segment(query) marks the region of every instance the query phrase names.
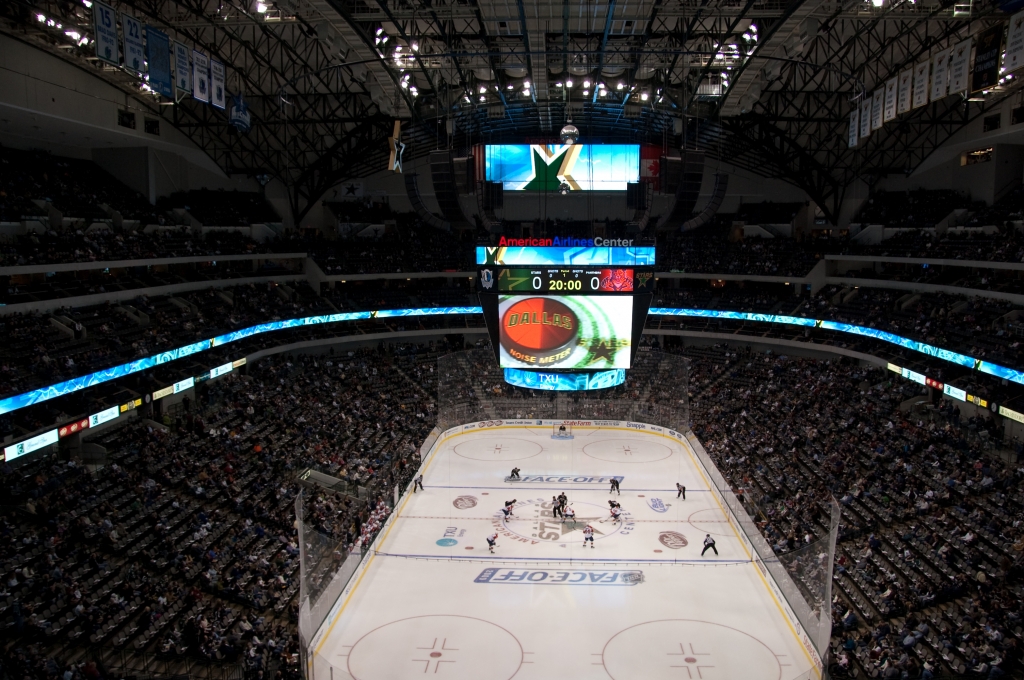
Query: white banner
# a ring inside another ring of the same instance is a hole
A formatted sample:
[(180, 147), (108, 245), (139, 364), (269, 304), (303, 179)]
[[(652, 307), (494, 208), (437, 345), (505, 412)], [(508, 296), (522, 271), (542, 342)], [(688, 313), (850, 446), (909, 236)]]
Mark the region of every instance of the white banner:
[(948, 48), (935, 54), (932, 61), (931, 93), (930, 100), (934, 102), (939, 100), (947, 96), (948, 86), (948, 77), (949, 59), (952, 52), (952, 48)]
[(1010, 20), (1008, 30), (1006, 48), (1003, 65), (1006, 72), (1011, 72), (1023, 66), (1024, 66), (1024, 10), (1014, 15)]
[(858, 143), (859, 127), (859, 109), (856, 105), (850, 112), (848, 136), (848, 147), (852, 148), (856, 147)]
[(141, 74), (145, 72), (145, 53), (142, 35), (142, 27), (141, 23), (129, 15), (121, 13), (125, 62), (125, 68), (134, 72)]
[(872, 101), (871, 124), (871, 129), (876, 130), (881, 128), (883, 124), (883, 116), (884, 88), (880, 88), (873, 93)]
[(969, 85), (970, 68), (969, 70), (971, 54), (972, 40), (969, 38), (955, 46), (949, 60), (949, 94), (960, 93), (966, 91)]
[(915, 108), (928, 104), (929, 87), (929, 69), (930, 63), (926, 61), (915, 66), (913, 76), (913, 88), (912, 107)]
[(186, 46), (179, 42), (174, 42), (174, 74), (175, 86), (180, 93), (191, 94), (191, 71), (189, 61), (189, 50)]
[(872, 98), (867, 95), (860, 105), (860, 124), (859, 137), (862, 139), (866, 138), (870, 135), (871, 131)]
[(119, 41), (115, 11), (109, 6), (96, 0), (93, 5), (95, 52), (97, 58), (115, 66), (120, 66), (120, 60)]
[(209, 67), (209, 58), (205, 55), (197, 51), (193, 50), (192, 54), (193, 68), (193, 98), (204, 103), (208, 103), (210, 98)]
[(226, 106), (225, 81), (225, 69), (224, 64), (215, 60), (211, 60), (210, 78), (211, 80), (211, 104), (215, 107), (224, 110)]
[(900, 114), (910, 111), (911, 107), (913, 80), (914, 71), (912, 67), (899, 72), (899, 80), (897, 106), (897, 113)]
[(884, 106), (883, 121), (888, 122), (896, 118), (897, 93), (898, 85), (898, 77), (894, 77), (885, 82), (884, 95)]

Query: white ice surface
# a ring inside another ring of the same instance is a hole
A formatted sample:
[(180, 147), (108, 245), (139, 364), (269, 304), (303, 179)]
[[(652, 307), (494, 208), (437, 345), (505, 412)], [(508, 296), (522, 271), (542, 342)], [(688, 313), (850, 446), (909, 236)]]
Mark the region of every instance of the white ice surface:
[[(457, 435), (440, 442), (425, 468), (425, 491), (410, 496), (349, 597), (343, 600), (314, 656), (314, 680), (391, 680), (426, 677), (485, 680), (608, 679), (790, 680), (810, 672), (811, 662), (717, 501), (687, 446), (666, 436), (615, 428), (574, 428), (573, 440), (552, 440), (550, 427), (503, 427)], [(577, 513), (577, 527), (551, 517), (551, 497), (564, 491)], [(609, 476), (622, 476), (622, 519), (608, 518)], [(704, 536), (714, 535), (720, 555), (700, 555)], [(581, 528), (589, 522), (595, 529), (595, 548), (584, 547)], [(518, 500), (514, 518), (505, 521), (500, 507), (513, 498)], [(521, 467), (524, 481), (512, 484), (503, 481), (513, 466)], [(498, 548), (490, 555), (485, 538), (498, 530)], [(676, 499), (675, 482), (687, 486), (687, 500)]]

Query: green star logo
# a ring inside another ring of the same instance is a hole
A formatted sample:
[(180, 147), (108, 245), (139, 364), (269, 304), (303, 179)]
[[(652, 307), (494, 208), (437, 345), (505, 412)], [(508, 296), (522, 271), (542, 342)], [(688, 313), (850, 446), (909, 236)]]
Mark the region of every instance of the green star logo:
[(531, 149), (532, 157), (533, 178), (527, 182), (523, 189), (530, 191), (558, 191), (561, 181), (558, 176), (559, 171), (562, 166), (564, 157), (569, 150), (568, 148), (546, 161), (536, 149)]

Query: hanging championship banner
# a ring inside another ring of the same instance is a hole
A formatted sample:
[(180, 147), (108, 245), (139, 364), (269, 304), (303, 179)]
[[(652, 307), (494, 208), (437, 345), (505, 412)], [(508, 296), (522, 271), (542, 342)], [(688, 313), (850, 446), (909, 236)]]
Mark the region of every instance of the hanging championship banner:
[(947, 96), (948, 84), (948, 70), (950, 57), (952, 53), (952, 48), (948, 48), (935, 54), (932, 62), (931, 93), (930, 100), (934, 102), (939, 100)]
[(885, 82), (884, 95), (884, 106), (883, 121), (888, 122), (896, 118), (897, 91), (898, 87), (898, 77), (894, 77)]
[(251, 114), (249, 113), (247, 104), (241, 94), (233, 97), (233, 103), (229, 111), (229, 123), (241, 132), (246, 133), (251, 129)]
[(141, 75), (145, 72), (145, 52), (142, 34), (142, 27), (141, 23), (129, 15), (121, 13), (121, 18), (125, 63), (125, 68)]
[(167, 98), (173, 98), (173, 89), (170, 58), (170, 45), (168, 36), (160, 31), (155, 29), (150, 26), (146, 26), (146, 45), (150, 87), (158, 93)]
[(189, 49), (184, 45), (179, 42), (174, 42), (174, 51), (175, 85), (178, 91), (187, 94), (191, 94), (191, 71), (189, 61)]
[(972, 42), (970, 38), (954, 46), (949, 62), (949, 93), (954, 94), (963, 92), (968, 88), (969, 67)]
[(928, 104), (929, 87), (929, 80), (928, 79), (930, 62), (923, 62), (915, 66), (913, 71), (913, 88), (912, 107), (915, 108)]
[(1003, 25), (999, 24), (983, 31), (978, 36), (971, 82), (971, 92), (978, 92), (995, 86), (999, 78), (999, 62), (1002, 50)]
[(876, 130), (881, 128), (883, 124), (883, 105), (885, 92), (884, 88), (880, 88), (873, 93), (872, 101), (871, 120), (871, 129)]
[(206, 55), (194, 50), (192, 51), (193, 71), (193, 98), (204, 103), (208, 103), (210, 96), (209, 69), (209, 59)]
[(872, 97), (866, 95), (860, 106), (860, 124), (859, 137), (862, 139), (867, 138), (871, 132)]
[(225, 79), (225, 71), (224, 64), (215, 60), (211, 60), (210, 65), (211, 105), (222, 110), (226, 108)]
[(1023, 66), (1024, 66), (1024, 11), (1016, 14), (1010, 19), (1007, 36), (1007, 43), (1003, 66), (1007, 72), (1011, 72)]
[(115, 66), (120, 66), (119, 38), (116, 23), (116, 16), (113, 8), (99, 1), (94, 1), (93, 6), (95, 49), (96, 58)]
[(856, 147), (858, 143), (859, 127), (859, 107), (855, 106), (850, 112), (848, 136), (848, 147), (852, 148)]
[(910, 111), (911, 107), (913, 78), (913, 68), (909, 68), (900, 72), (899, 77), (897, 104), (897, 113), (900, 114)]

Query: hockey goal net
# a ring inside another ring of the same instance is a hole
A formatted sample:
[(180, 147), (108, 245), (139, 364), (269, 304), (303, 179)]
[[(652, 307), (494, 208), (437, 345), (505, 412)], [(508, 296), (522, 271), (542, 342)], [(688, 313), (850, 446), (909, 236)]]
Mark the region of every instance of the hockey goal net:
[(556, 423), (552, 425), (552, 437), (565, 437), (567, 438), (572, 437), (572, 426), (568, 424)]

